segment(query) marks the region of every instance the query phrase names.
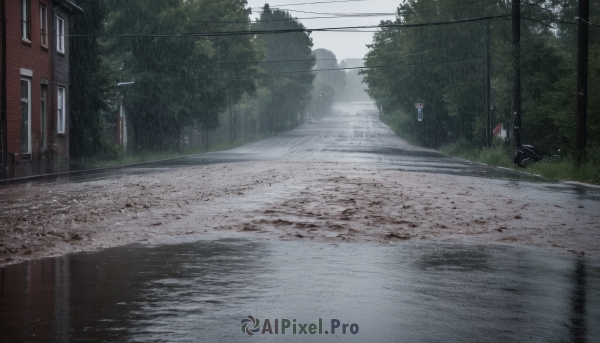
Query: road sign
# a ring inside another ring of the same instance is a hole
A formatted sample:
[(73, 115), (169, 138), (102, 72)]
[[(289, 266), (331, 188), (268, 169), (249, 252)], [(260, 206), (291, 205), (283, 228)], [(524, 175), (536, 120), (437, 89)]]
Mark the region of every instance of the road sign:
[(423, 109), (424, 108), (420, 107), (416, 109), (418, 109), (418, 120), (419, 122), (423, 121)]
[(416, 103), (415, 106), (415, 108), (419, 109), (423, 109), (424, 108), (424, 104), (422, 103)]

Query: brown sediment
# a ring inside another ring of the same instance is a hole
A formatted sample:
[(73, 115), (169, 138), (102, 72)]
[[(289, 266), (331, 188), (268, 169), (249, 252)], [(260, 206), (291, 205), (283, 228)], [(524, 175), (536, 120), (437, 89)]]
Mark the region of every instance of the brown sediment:
[(261, 238), (333, 241), (374, 242), (402, 244), (418, 238), (420, 242), (426, 241), (534, 246), (555, 251), (600, 256), (600, 207), (595, 203), (584, 207), (579, 204), (562, 202), (560, 195), (547, 198), (515, 191), (506, 185), (511, 181), (379, 169), (353, 163), (248, 162), (196, 167), (186, 167), (150, 175), (123, 176), (117, 179), (70, 183), (35, 183), (0, 187), (0, 264), (13, 263), (23, 260), (147, 241), (157, 236), (178, 236), (216, 232), (239, 232)]

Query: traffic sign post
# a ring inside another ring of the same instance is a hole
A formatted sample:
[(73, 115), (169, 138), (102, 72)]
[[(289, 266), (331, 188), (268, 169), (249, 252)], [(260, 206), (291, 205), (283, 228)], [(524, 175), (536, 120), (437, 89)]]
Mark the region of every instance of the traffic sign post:
[(423, 114), (424, 104), (422, 103), (416, 103), (415, 106), (418, 111), (418, 121), (423, 121)]

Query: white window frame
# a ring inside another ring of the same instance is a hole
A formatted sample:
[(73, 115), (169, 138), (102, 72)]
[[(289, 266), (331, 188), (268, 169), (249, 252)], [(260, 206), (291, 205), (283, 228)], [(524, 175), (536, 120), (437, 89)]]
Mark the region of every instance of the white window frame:
[(21, 0), (21, 9), (22, 13), (21, 17), (21, 21), (22, 39), (28, 42), (30, 42), (31, 34), (31, 22), (30, 24), (31, 17), (30, 19), (31, 7), (30, 0)]
[(47, 127), (48, 113), (47, 109), (48, 103), (48, 86), (42, 83), (40, 90), (40, 103), (41, 107), (40, 112), (40, 123), (41, 127), (42, 145), (42, 149), (45, 150), (47, 149)]
[(56, 37), (57, 41), (56, 46), (57, 52), (64, 54), (65, 52), (65, 32), (64, 19), (58, 16), (56, 18)]
[(28, 151), (22, 151), (22, 153), (30, 154), (32, 149), (31, 124), (32, 107), (31, 94), (31, 79), (25, 77), (21, 77), (20, 81), (23, 82), (23, 81), (27, 82), (28, 88), (28, 98), (22, 98), (21, 96), (21, 103), (26, 102), (28, 105), (28, 130), (27, 134), (28, 140), (27, 145), (28, 147)]
[(42, 46), (47, 48), (48, 46), (48, 23), (47, 6), (44, 4), (40, 3), (40, 28), (41, 44)]
[(65, 87), (59, 86), (57, 90), (57, 134), (61, 135), (65, 134), (66, 126), (66, 106), (65, 108), (66, 100), (65, 102), (66, 95), (66, 91)]

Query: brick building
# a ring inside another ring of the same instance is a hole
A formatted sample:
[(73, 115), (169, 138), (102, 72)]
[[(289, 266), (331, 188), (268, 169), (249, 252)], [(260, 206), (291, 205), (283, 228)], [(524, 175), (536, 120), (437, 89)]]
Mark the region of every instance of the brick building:
[(69, 72), (68, 35), (69, 17), (84, 12), (69, 0), (1, 0), (2, 71), (2, 81), (0, 87), (2, 93), (1, 140), (3, 166), (17, 165), (28, 160), (41, 160), (57, 162), (68, 162), (69, 155), (68, 114)]

